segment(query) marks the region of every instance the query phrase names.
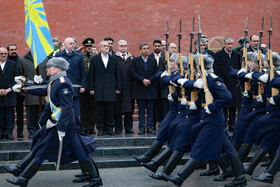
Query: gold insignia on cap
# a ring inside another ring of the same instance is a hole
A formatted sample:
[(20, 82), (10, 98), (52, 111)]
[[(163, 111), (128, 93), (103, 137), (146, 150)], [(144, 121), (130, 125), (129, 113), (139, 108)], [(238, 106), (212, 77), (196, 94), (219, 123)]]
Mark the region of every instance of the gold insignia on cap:
[(92, 41), (88, 40), (88, 43), (91, 44), (91, 42)]

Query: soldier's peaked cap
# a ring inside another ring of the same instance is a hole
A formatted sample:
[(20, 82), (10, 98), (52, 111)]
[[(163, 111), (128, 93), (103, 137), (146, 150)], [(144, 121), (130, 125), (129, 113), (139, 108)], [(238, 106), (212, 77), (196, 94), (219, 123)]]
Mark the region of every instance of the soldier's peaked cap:
[(94, 43), (94, 39), (90, 38), (86, 38), (82, 43), (84, 46), (91, 45), (95, 44)]

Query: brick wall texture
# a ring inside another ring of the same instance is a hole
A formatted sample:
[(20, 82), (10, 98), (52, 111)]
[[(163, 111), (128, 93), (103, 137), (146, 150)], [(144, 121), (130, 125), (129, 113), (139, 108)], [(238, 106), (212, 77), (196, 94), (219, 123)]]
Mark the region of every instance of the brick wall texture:
[[(247, 15), (249, 18), (249, 35), (260, 32), (261, 28), (261, 18), (265, 17), (264, 31), (267, 31), (270, 26), (269, 19), (271, 12), (273, 16), (273, 21), (272, 50), (280, 52), (280, 37), (279, 33), (280, 29), (280, 16), (279, 12), (280, 4), (280, 0), (268, 0), (264, 1), (248, 0), (244, 1), (240, 0), (206, 0), (202, 1), (188, 0), (136, 0), (134, 1), (122, 0), (43, 0), (46, 13), (52, 36), (57, 36), (61, 42), (66, 37), (75, 37), (78, 41), (78, 45), (87, 37), (91, 37), (95, 39), (96, 45), (105, 37), (113, 37), (116, 41), (123, 39), (128, 40), (128, 49), (133, 55), (138, 56), (139, 52), (138, 47), (140, 43), (147, 42), (151, 44), (154, 39), (164, 39), (164, 34), (166, 31), (166, 20), (169, 19), (170, 33), (170, 37), (169, 41), (175, 41), (177, 44), (177, 35), (179, 31), (179, 19), (182, 18), (182, 54), (188, 54), (189, 38), (188, 34), (192, 31), (192, 19), (194, 15), (196, 19), (196, 24), (195, 29), (198, 30), (197, 17), (200, 13), (202, 33), (212, 38), (216, 36), (231, 37), (235, 40), (235, 45), (237, 45), (237, 40), (244, 35), (245, 25)], [(18, 45), (19, 55), (23, 55), (29, 50), (25, 40), (24, 11), (24, 0), (0, 0), (0, 17), (1, 22), (0, 35), (0, 45), (5, 46), (9, 43), (15, 43)], [(263, 42), (268, 44), (268, 33), (264, 32)], [(114, 49), (117, 50), (116, 44)]]

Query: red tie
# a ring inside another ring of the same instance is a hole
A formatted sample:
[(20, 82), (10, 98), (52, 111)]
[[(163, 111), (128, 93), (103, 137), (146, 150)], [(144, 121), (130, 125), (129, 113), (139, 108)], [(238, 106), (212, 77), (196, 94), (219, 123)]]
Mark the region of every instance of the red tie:
[(125, 56), (127, 55), (122, 55), (123, 57), (124, 63), (126, 60)]

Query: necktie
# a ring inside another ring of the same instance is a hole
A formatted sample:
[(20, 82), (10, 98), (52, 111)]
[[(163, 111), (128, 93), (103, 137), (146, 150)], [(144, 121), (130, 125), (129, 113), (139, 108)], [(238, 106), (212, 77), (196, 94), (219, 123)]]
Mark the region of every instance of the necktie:
[(126, 60), (125, 56), (127, 55), (122, 55), (123, 57), (124, 63)]

